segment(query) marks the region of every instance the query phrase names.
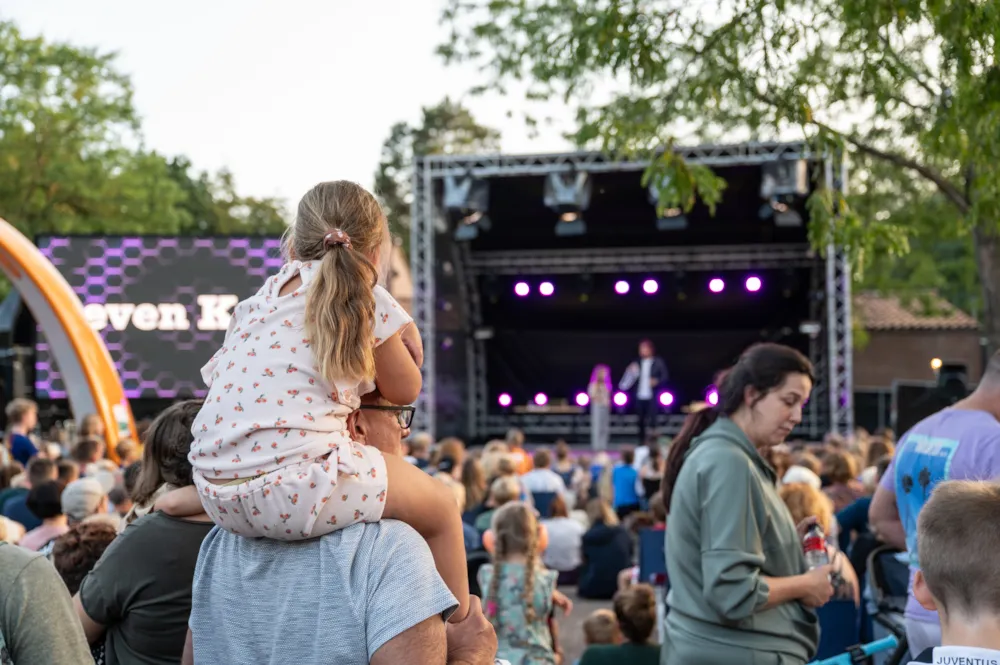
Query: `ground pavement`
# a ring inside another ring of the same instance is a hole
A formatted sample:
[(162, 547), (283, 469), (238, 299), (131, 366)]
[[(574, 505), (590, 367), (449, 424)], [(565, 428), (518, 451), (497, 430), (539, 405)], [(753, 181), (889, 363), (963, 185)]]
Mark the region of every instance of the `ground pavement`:
[(560, 635), (560, 640), (565, 656), (564, 665), (572, 665), (582, 654), (585, 648), (583, 630), (583, 621), (595, 610), (603, 608), (611, 608), (611, 601), (582, 599), (577, 596), (577, 588), (573, 586), (564, 586), (559, 589), (572, 600), (574, 604), (573, 612), (569, 617), (563, 616), (561, 612), (557, 612)]

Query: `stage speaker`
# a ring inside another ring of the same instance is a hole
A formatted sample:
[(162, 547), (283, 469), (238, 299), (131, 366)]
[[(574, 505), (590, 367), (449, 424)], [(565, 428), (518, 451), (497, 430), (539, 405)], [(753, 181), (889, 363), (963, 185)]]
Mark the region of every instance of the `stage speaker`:
[(944, 363), (937, 372), (937, 388), (945, 399), (951, 404), (965, 398), (969, 394), (968, 385), (968, 370), (966, 365), (961, 363)]

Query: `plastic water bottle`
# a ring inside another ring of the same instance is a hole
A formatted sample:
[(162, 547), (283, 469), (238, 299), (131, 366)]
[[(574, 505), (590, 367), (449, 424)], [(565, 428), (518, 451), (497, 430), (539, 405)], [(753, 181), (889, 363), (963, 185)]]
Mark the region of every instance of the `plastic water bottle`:
[(803, 546), (806, 563), (809, 570), (828, 565), (830, 561), (827, 551), (824, 530), (817, 524), (810, 527), (803, 538)]

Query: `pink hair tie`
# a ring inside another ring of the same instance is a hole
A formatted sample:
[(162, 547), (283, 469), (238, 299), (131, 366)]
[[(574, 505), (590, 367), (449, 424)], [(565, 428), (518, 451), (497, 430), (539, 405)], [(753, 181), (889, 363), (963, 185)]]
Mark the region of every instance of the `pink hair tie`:
[(347, 248), (351, 248), (351, 241), (349, 236), (339, 228), (336, 228), (332, 231), (325, 235), (323, 243), (325, 248), (328, 249), (335, 246), (342, 246)]

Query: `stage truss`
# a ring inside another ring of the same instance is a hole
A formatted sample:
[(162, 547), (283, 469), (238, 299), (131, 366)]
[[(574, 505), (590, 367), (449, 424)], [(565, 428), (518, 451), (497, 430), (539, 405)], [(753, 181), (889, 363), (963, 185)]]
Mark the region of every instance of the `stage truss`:
[[(813, 292), (825, 296), (811, 300), (812, 319), (822, 324), (821, 334), (810, 337), (809, 354), (817, 372), (817, 383), (798, 435), (817, 439), (830, 430), (846, 434), (853, 432), (851, 306), (851, 274), (845, 253), (831, 246), (820, 260), (808, 246), (669, 247), (551, 251), (482, 252), (473, 256), (466, 243), (460, 243), (454, 253), (460, 292), (468, 311), (466, 326), (468, 438), (498, 433), (510, 425), (520, 426), (530, 436), (552, 437), (568, 430), (585, 431), (589, 426), (588, 415), (520, 414), (516, 417), (489, 415), (485, 344), (475, 333), (482, 324), (480, 300), (475, 280), (478, 274), (534, 274), (660, 271), (710, 269), (714, 270), (814, 266), (823, 260), (826, 271), (814, 270)], [(597, 151), (553, 154), (462, 156), (429, 156), (416, 159), (413, 178), (411, 261), (414, 286), (413, 315), (425, 341), (423, 384), (412, 428), (434, 434), (436, 427), (435, 359), (437, 348), (435, 325), (435, 241), (440, 214), (434, 200), (434, 182), (448, 176), (497, 177), (535, 175), (568, 171), (595, 173), (644, 170), (648, 161), (614, 161)], [(752, 143), (681, 148), (676, 150), (686, 161), (713, 167), (760, 164), (782, 160), (818, 160), (805, 143)], [(824, 159), (826, 186), (843, 190), (847, 171), (829, 157)], [(635, 428), (635, 415), (612, 414), (611, 435), (628, 433)], [(659, 429), (669, 434), (675, 433), (684, 419), (679, 413), (660, 416)]]

